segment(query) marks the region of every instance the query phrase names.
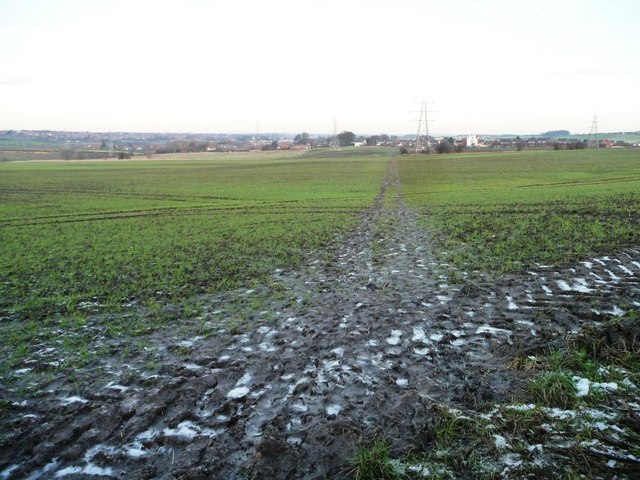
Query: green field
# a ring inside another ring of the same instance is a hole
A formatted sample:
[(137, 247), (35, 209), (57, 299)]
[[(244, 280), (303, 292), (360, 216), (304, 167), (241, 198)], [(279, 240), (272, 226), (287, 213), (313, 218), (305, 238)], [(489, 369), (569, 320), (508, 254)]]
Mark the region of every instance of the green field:
[(131, 303), (178, 302), (200, 293), (221, 291), (249, 284), (278, 268), (295, 265), (309, 249), (317, 249), (332, 241), (337, 233), (349, 228), (359, 212), (371, 205), (384, 173), (386, 158), (377, 155), (364, 162), (348, 158), (315, 159), (311, 156), (228, 154), (220, 155), (193, 155), (172, 160), (128, 161), (7, 163), (0, 166), (0, 225), (3, 247), (0, 257), (0, 309), (4, 314), (34, 320), (56, 314), (72, 313), (89, 301), (95, 308), (112, 311)]
[[(310, 249), (321, 249), (354, 223), (358, 213), (371, 206), (380, 186), (388, 160), (396, 150), (374, 149), (333, 151), (224, 154), (185, 154), (161, 160), (9, 163), (0, 165), (0, 228), (3, 246), (0, 256), (0, 306), (3, 316), (35, 320), (58, 314), (72, 313), (88, 303), (96, 310), (115, 311), (130, 303), (179, 302), (198, 294), (226, 290), (255, 283), (277, 268), (294, 266)], [(461, 269), (494, 272), (520, 272), (538, 263), (569, 263), (593, 254), (611, 252), (639, 242), (638, 215), (640, 203), (640, 152), (633, 150), (490, 153), (398, 157), (402, 188), (406, 201), (420, 213), (424, 226), (435, 230), (434, 243), (440, 257)]]
[(636, 150), (588, 150), (559, 152), (516, 152), (497, 154), (466, 154), (446, 156), (409, 157), (401, 163), (401, 179), (404, 193), (409, 203), (421, 213), (424, 225), (437, 230), (436, 238), (442, 258), (461, 269), (495, 272), (521, 272), (537, 264), (569, 264), (590, 255), (611, 253), (629, 245), (637, 245), (640, 240), (640, 152)]
[[(372, 205), (392, 150), (362, 150), (239, 154), (185, 154), (169, 160), (11, 163), (0, 165), (0, 225), (3, 247), (0, 257), (0, 308), (4, 314), (33, 319), (74, 311), (87, 301), (111, 311), (131, 302), (180, 301), (200, 293), (224, 290), (255, 282), (276, 268), (295, 265), (309, 249), (320, 249), (355, 222), (357, 213)], [(436, 229), (435, 239), (444, 259), (460, 268), (496, 272), (519, 272), (537, 263), (568, 263), (597, 252), (609, 252), (639, 242), (638, 215), (640, 203), (640, 152), (632, 150), (541, 152), (415, 156), (398, 157), (403, 193), (408, 203), (420, 213), (425, 226)]]

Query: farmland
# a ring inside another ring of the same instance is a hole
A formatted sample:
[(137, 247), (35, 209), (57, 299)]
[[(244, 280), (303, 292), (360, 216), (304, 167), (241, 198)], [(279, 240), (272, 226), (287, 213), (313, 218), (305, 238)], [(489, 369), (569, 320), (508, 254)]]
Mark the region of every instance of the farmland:
[(535, 474), (555, 478), (610, 477), (631, 478), (640, 460), (638, 330), (640, 255), (638, 232), (640, 154), (633, 150), (534, 152), (401, 156), (394, 149), (357, 149), (231, 154), (187, 154), (152, 160), (6, 163), (0, 165), (1, 297), (0, 478), (99, 475), (106, 478), (381, 478), (522, 478)]

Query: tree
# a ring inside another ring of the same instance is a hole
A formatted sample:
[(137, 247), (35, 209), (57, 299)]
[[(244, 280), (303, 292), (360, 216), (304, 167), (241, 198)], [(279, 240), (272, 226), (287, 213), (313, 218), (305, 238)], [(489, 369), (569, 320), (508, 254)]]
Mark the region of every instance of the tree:
[(453, 147), (453, 138), (447, 138), (449, 139), (444, 139), (438, 143), (435, 149), (438, 154), (449, 153), (452, 151)]
[(356, 135), (352, 132), (346, 131), (344, 131), (339, 134), (338, 135), (338, 141), (340, 146), (349, 146), (354, 144), (356, 137)]
[(298, 134), (294, 137), (294, 144), (297, 145), (308, 145), (310, 142), (310, 137), (309, 133), (305, 132)]

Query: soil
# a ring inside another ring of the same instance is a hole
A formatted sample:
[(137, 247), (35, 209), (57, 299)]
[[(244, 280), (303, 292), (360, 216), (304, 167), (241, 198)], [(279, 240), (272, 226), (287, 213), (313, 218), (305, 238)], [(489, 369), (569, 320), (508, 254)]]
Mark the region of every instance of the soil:
[[(539, 351), (563, 336), (640, 306), (640, 249), (632, 249), (560, 269), (542, 265), (524, 275), (493, 279), (476, 272), (456, 272), (463, 284), (449, 284), (450, 267), (434, 261), (429, 233), (401, 197), (396, 164), (392, 161), (374, 206), (365, 213), (351, 235), (322, 252), (311, 253), (307, 262), (295, 271), (274, 271), (271, 283), (202, 299), (204, 315), (149, 336), (145, 352), (127, 354), (128, 339), (111, 339), (100, 332), (101, 317), (94, 317), (95, 344), (108, 343), (111, 354), (97, 357), (86, 368), (69, 375), (53, 375), (34, 397), (21, 394), (19, 379), (9, 388), (2, 382), (0, 396), (7, 407), (0, 421), (0, 478), (226, 478), (346, 478), (356, 446), (379, 435), (389, 440), (394, 453), (408, 452), (431, 441), (434, 404), (475, 409), (517, 396), (525, 372), (506, 368), (511, 359)], [(55, 347), (44, 348), (16, 376), (56, 359)]]

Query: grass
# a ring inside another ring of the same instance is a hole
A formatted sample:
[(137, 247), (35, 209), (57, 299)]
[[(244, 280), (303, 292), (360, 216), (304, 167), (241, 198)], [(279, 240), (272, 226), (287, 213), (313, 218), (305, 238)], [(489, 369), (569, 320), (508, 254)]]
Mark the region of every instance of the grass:
[(637, 227), (640, 216), (640, 150), (588, 150), (584, 151), (488, 153), (441, 156), (404, 157), (399, 161), (403, 192), (412, 206), (423, 213), (422, 222), (437, 231), (436, 240), (441, 251), (441, 259), (461, 270), (499, 273), (519, 273), (541, 264), (568, 264), (592, 255), (616, 251), (640, 241), (640, 231)]
[(354, 480), (396, 480), (400, 478), (400, 473), (397, 468), (392, 462), (389, 443), (380, 439), (375, 439), (368, 445), (362, 446), (358, 448), (354, 457), (350, 474)]
[[(356, 222), (359, 214), (373, 203), (386, 167), (387, 151), (378, 150), (366, 157), (315, 158), (308, 154), (206, 154), (178, 155), (170, 159), (126, 161), (0, 163), (0, 231), (3, 247), (0, 251), (0, 299), (2, 371), (14, 368), (41, 344), (32, 340), (57, 329), (81, 343), (65, 343), (73, 356), (92, 342), (72, 319), (101, 316), (94, 327), (109, 336), (144, 335), (164, 325), (175, 325), (200, 313), (195, 297), (267, 282), (275, 268), (294, 268), (311, 250), (321, 250)], [(242, 319), (236, 328), (244, 328)]]

